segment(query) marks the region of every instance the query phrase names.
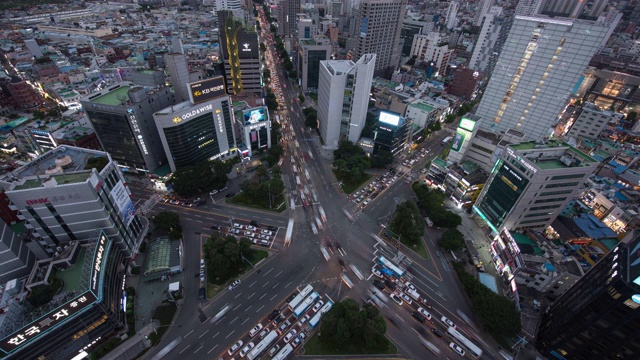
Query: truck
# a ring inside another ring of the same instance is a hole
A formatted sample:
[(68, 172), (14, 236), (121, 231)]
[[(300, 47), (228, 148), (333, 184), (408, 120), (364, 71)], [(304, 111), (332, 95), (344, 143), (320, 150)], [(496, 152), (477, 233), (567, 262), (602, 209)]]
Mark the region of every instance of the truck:
[(420, 297), (419, 293), (417, 291), (413, 290), (408, 287), (405, 287), (404, 292), (405, 290), (405, 293), (415, 300), (418, 301), (419, 301)]

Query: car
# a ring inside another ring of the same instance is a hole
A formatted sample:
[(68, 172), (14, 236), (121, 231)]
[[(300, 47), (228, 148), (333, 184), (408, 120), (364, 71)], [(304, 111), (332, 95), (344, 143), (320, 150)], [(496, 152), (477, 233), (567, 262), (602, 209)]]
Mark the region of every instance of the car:
[(357, 198), (357, 202), (360, 203), (364, 198), (365, 197), (361, 196)]
[(422, 314), (417, 311), (413, 311), (411, 315), (421, 323), (423, 323), (427, 320), (426, 319)]
[(269, 236), (265, 235), (260, 235), (260, 238), (264, 240), (269, 240), (270, 238)]
[(257, 227), (258, 227), (262, 226), (259, 224), (261, 223), (255, 220), (251, 220), (250, 223), (250, 225)]
[(363, 204), (364, 206), (368, 205), (371, 201), (371, 199), (366, 199)]
[[(380, 278), (383, 278), (383, 276), (382, 272), (378, 269), (374, 267), (373, 269), (372, 267), (372, 273), (376, 276)], [(374, 283), (375, 285), (375, 282)]]
[[(260, 240), (260, 245), (264, 246), (268, 246), (272, 243), (270, 241), (266, 240)], [(256, 243), (257, 245), (257, 242), (253, 242)]]
[(295, 336), (296, 338), (297, 333), (298, 332), (294, 329), (291, 329), (284, 338), (285, 343), (289, 343)]
[(406, 282), (405, 285), (407, 287), (413, 291), (417, 291), (417, 289), (412, 283), (408, 282)]
[(270, 332), (269, 328), (263, 328), (259, 335), (257, 335), (261, 338), (259, 339), (264, 339), (265, 336)]
[(434, 334), (435, 335), (438, 337), (442, 338), (445, 334), (440, 330), (436, 328), (432, 328), (431, 330)]
[(430, 313), (423, 308), (422, 307), (418, 307), (417, 311), (423, 316), (427, 319), (425, 320), (431, 321), (432, 317)]
[(219, 230), (221, 229), (220, 226), (215, 225), (211, 225), (210, 228), (214, 230)]
[(449, 320), (446, 316), (442, 316), (440, 320), (441, 320), (442, 324), (443, 323), (449, 327), (453, 327), (455, 330), (456, 326), (450, 319)]
[(205, 261), (204, 259), (200, 259), (200, 268), (203, 269), (205, 268)]
[(404, 293), (401, 293), (399, 294), (402, 299), (406, 302), (408, 303), (406, 304), (412, 304), (412, 299), (408, 295)]
[(181, 203), (180, 202), (176, 200), (170, 200), (169, 203), (173, 205), (177, 205)]
[(306, 322), (310, 319), (310, 315), (306, 314), (300, 319), (298, 323), (299, 327), (303, 327)]
[(324, 302), (321, 300), (317, 302), (313, 307), (313, 311), (316, 312), (324, 305)]
[(284, 320), (284, 323), (280, 326), (283, 327), (284, 325), (284, 329), (281, 332), (279, 328), (278, 331), (280, 333), (285, 330), (289, 326), (285, 324), (289, 322), (286, 319), (285, 321), (285, 316), (282, 314), (279, 315), (279, 316), (275, 318), (273, 322), (275, 326), (283, 322)]
[(267, 230), (261, 230), (261, 234), (271, 236), (274, 234), (271, 231)]
[(256, 227), (251, 225), (247, 225), (246, 227), (248, 230), (255, 231), (256, 229)]
[(228, 192), (225, 196), (225, 198), (230, 198), (236, 195), (234, 194), (236, 193), (231, 192), (229, 194)]
[(276, 345), (270, 349), (268, 353), (269, 353), (269, 355), (273, 357), (280, 349), (280, 346), (278, 345)]
[(397, 304), (401, 306), (403, 305), (403, 302), (401, 298), (397, 295), (393, 293), (390, 296), (393, 301)]
[(233, 283), (229, 285), (228, 290), (230, 291), (235, 289), (241, 282), (241, 280), (237, 279), (239, 280), (235, 280)]
[(292, 344), (293, 348), (297, 348), (297, 346), (299, 346), (302, 341), (299, 337), (296, 337), (291, 343), (291, 346)]
[(199, 289), (199, 298), (200, 302), (202, 302), (206, 301), (206, 289), (203, 287)]
[(245, 236), (249, 236), (253, 237), (253, 232), (249, 231), (245, 231), (244, 234)]
[(243, 225), (236, 223), (235, 224), (234, 222), (233, 227), (239, 229), (243, 229), (244, 227)]
[(277, 231), (278, 229), (278, 227), (276, 226), (267, 226), (267, 229), (271, 231)]
[(229, 356), (230, 355), (232, 355), (236, 352), (242, 347), (244, 341), (240, 340), (232, 346), (228, 351)]
[(268, 321), (272, 321), (276, 319), (280, 314), (280, 310), (278, 309), (274, 309), (270, 314), (267, 319)]
[(395, 290), (397, 286), (395, 282), (391, 281), (392, 280), (385, 279), (384, 282), (385, 286), (391, 289), (391, 290)]
[(463, 357), (465, 356), (465, 352), (462, 348), (462, 347), (453, 342), (452, 341), (449, 345), (449, 346), (452, 350), (458, 354)]
[(250, 351), (255, 347), (255, 344), (252, 342), (250, 342), (241, 350), (239, 354), (241, 357), (245, 357), (249, 352)]
[(377, 279), (374, 279), (373, 281), (374, 287), (375, 285), (378, 289), (383, 290), (385, 289), (385, 285), (384, 284), (381, 280)]
[(293, 293), (287, 298), (286, 303), (288, 303), (292, 301), (298, 294), (298, 292), (296, 291)]
[(242, 232), (238, 229), (233, 229), (231, 232), (234, 234), (239, 234)]
[(251, 329), (249, 333), (250, 337), (254, 337), (263, 327), (261, 324), (257, 324), (254, 328)]
[[(287, 329), (292, 324), (288, 321), (290, 320), (285, 320), (282, 324), (281, 323), (279, 328), (278, 326), (278, 335), (282, 335)], [(284, 315), (280, 315), (276, 320), (280, 319), (280, 317), (284, 318)]]
[(199, 275), (200, 281), (205, 281), (205, 275), (206, 274), (202, 273)]

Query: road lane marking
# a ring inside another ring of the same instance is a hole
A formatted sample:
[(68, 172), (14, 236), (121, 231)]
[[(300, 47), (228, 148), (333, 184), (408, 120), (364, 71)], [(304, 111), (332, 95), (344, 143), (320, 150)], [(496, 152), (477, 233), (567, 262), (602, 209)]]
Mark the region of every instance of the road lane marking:
[(405, 322), (404, 318), (403, 320), (397, 313), (395, 315), (403, 322)]
[(180, 352), (181, 355), (186, 349), (187, 351), (187, 348), (191, 345), (188, 345), (181, 351)]
[(243, 306), (241, 304), (237, 306), (233, 309), (235, 311), (237, 309), (241, 306)]
[(192, 330), (184, 336), (184, 338), (188, 337), (190, 334), (194, 332), (194, 330)]
[(228, 334), (225, 338), (226, 339), (228, 339), (234, 332), (235, 334), (235, 330), (234, 330)]
[(263, 295), (258, 299), (260, 300), (267, 295), (265, 294), (267, 293), (263, 293)]
[(241, 325), (243, 325), (248, 321), (249, 321), (248, 317), (246, 320), (241, 323)]
[(241, 294), (242, 296), (242, 293), (238, 293), (235, 297), (236, 300)]
[(280, 276), (278, 275), (282, 274), (283, 271), (281, 271), (276, 275), (275, 276), (275, 277)]
[(206, 331), (202, 333), (199, 337), (200, 338), (204, 336), (205, 334), (209, 332), (209, 330), (206, 330)]
[(248, 286), (248, 287), (252, 287), (257, 281), (255, 281)]
[(267, 282), (262, 286), (263, 288), (269, 284), (269, 282)]
[(210, 348), (212, 349), (208, 351), (207, 354), (209, 354), (213, 351), (219, 346), (217, 345), (216, 345), (212, 348)]
[(277, 295), (277, 294), (273, 296), (270, 300), (271, 302)]
[(272, 288), (273, 289), (275, 289), (279, 284), (280, 283), (276, 283)]
[(263, 307), (264, 309), (264, 305), (260, 307), (256, 312), (257, 314)]
[(256, 292), (252, 293), (249, 297), (246, 298), (249, 299), (256, 294), (254, 293)]
[(221, 333), (219, 332), (215, 334), (212, 338), (213, 339)]
[(201, 348), (202, 349), (203, 346), (200, 346), (199, 348), (194, 351), (194, 354), (198, 352)]
[(238, 317), (234, 318), (229, 324), (231, 324), (237, 320), (238, 320)]
[(273, 269), (272, 267), (271, 269), (264, 274), (264, 276), (268, 275)]
[(292, 282), (290, 282), (284, 287), (286, 288), (290, 286)]

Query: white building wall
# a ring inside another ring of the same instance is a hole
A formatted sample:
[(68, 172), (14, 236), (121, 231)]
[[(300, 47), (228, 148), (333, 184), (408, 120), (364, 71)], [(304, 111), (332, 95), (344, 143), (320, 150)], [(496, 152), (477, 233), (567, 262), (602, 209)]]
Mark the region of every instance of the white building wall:
[(356, 74), (355, 79), (353, 96), (352, 100), (350, 124), (348, 132), (348, 140), (356, 144), (359, 140), (366, 121), (366, 117), (371, 91), (372, 81), (375, 69), (376, 58), (376, 54), (365, 54), (357, 61), (354, 70)]
[(343, 95), (347, 76), (346, 72), (340, 75), (332, 75), (328, 67), (328, 61), (321, 61), (320, 66), (318, 100), (318, 105), (317, 109), (320, 134), (327, 147), (337, 149), (340, 135), (341, 116), (342, 112)]

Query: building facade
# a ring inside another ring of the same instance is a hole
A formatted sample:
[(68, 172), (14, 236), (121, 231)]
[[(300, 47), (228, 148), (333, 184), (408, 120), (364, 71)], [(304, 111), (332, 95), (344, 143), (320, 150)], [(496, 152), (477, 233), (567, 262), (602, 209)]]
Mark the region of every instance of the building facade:
[(557, 359), (634, 359), (640, 352), (640, 334), (637, 330), (640, 326), (640, 272), (638, 268), (640, 243), (640, 236), (634, 231), (607, 254), (568, 290), (557, 299), (544, 314), (541, 321), (536, 344), (539, 350), (550, 358)]
[(269, 113), (267, 107), (258, 107), (242, 111), (240, 131), (243, 143), (248, 151), (248, 155), (246, 153), (242, 156), (252, 156), (257, 153), (265, 150), (271, 147), (271, 121), (269, 118)]
[(411, 120), (401, 117), (400, 115), (384, 111), (381, 110), (376, 129), (374, 133), (374, 146), (373, 153), (376, 154), (381, 151), (389, 151), (394, 156), (395, 156), (407, 147), (413, 124)]
[(202, 161), (228, 157), (236, 154), (232, 151), (236, 146), (235, 135), (230, 97), (225, 92), (224, 80), (222, 76), (189, 84), (192, 99), (163, 109), (153, 114), (154, 118), (171, 171), (194, 165)]
[(503, 227), (509, 230), (524, 229), (533, 229), (542, 230), (549, 226), (565, 207), (567, 203), (579, 193), (582, 185), (595, 170), (598, 164), (596, 160), (563, 142), (551, 141), (544, 144), (532, 142), (508, 145), (502, 155), (493, 168), (488, 180), (473, 209), (496, 234)]
[(303, 91), (318, 90), (320, 62), (322, 61), (331, 59), (332, 46), (329, 38), (322, 36), (315, 36), (311, 39), (302, 39), (299, 41), (297, 62), (297, 71), (301, 79), (301, 83)]
[(157, 128), (153, 119), (153, 113), (174, 103), (174, 99), (168, 87), (156, 88), (146, 88), (126, 82), (121, 82), (81, 99), (81, 103), (91, 121), (102, 146), (121, 167), (134, 171), (145, 171), (152, 172), (167, 162)]
[(609, 110), (602, 110), (593, 103), (585, 103), (580, 113), (576, 118), (566, 135), (568, 137), (580, 138), (597, 139), (600, 134), (605, 128), (609, 122), (614, 120), (617, 115), (623, 116), (621, 114), (617, 114)]
[(220, 26), (220, 51), (224, 64), (226, 85), (227, 84), (227, 94), (239, 94), (244, 92), (251, 94), (262, 94), (262, 76), (258, 40), (258, 36), (254, 29), (245, 28), (241, 21), (237, 21), (232, 15), (231, 11), (221, 11), (217, 13)]
[(365, 54), (355, 63), (350, 60), (329, 60), (320, 62), (318, 105), (318, 121), (320, 133), (326, 145), (331, 148), (337, 148), (340, 139), (347, 139), (355, 144), (359, 139), (365, 124), (376, 60), (376, 54)]
[(506, 41), (476, 114), (482, 117), (481, 128), (497, 133), (502, 133), (511, 128), (526, 134), (528, 140), (542, 140), (550, 135), (552, 128), (589, 61), (608, 30), (608, 26), (601, 23), (584, 20), (516, 16), (513, 22)]
[(172, 85), (176, 94), (176, 101), (179, 102), (189, 100), (187, 85), (190, 81), (188, 62), (186, 57), (183, 53), (175, 52), (173, 53), (168, 53), (164, 55), (164, 60), (166, 69), (171, 79)]
[(483, 72), (486, 76), (490, 77), (503, 47), (510, 29), (513, 16), (502, 16), (502, 7), (493, 6), (489, 13), (484, 16), (481, 25), (481, 30), (479, 35), (469, 62), (469, 68)]
[(399, 65), (401, 50), (400, 37), (402, 25), (402, 20), (406, 13), (407, 0), (364, 0), (359, 3), (353, 36), (355, 44), (354, 50), (354, 59), (358, 59), (362, 57), (366, 54), (375, 54), (376, 58), (375, 67), (376, 75), (391, 74)]
[(18, 211), (19, 218), (26, 221), (26, 228), (32, 230), (33, 241), (40, 245), (51, 257), (59, 247), (76, 240), (81, 242), (94, 241), (98, 231), (102, 230), (109, 236), (119, 250), (124, 252), (129, 259), (135, 251), (143, 234), (145, 226), (138, 216), (122, 173), (109, 154), (105, 152), (66, 146), (61, 146), (46, 153), (27, 164), (0, 178), (0, 185), (10, 200), (12, 209)]

